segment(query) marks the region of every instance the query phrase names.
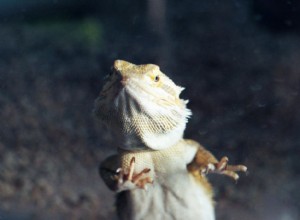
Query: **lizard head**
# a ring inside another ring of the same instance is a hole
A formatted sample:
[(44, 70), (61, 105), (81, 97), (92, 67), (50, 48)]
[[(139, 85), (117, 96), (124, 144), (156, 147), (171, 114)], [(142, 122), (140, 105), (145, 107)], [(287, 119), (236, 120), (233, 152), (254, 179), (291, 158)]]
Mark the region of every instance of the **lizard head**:
[(187, 101), (179, 98), (179, 96), (183, 88), (178, 86), (160, 70), (158, 66), (153, 64), (137, 65), (121, 60), (115, 60), (111, 73), (99, 96), (95, 102), (95, 111), (96, 116), (107, 124), (117, 134), (120, 141), (119, 147), (130, 150), (143, 149), (151, 149), (158, 150), (167, 148), (171, 146), (181, 139), (189, 116), (191, 115), (191, 111), (186, 108)]

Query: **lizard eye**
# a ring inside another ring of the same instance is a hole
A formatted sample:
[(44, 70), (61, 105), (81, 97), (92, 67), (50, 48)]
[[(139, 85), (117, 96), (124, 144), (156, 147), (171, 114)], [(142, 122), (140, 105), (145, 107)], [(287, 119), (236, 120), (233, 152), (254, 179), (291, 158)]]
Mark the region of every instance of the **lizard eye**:
[(154, 81), (157, 82), (161, 79), (160, 78), (157, 74), (157, 76), (155, 76)]

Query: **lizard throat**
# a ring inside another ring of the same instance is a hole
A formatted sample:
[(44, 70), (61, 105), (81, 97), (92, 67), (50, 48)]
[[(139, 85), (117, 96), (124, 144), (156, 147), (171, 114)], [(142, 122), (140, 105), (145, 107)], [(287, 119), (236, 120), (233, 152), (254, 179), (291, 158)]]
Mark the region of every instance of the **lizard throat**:
[(141, 149), (150, 148), (155, 150), (168, 148), (174, 144), (180, 139), (182, 138), (184, 129), (187, 122), (187, 118), (192, 114), (185, 106), (185, 103), (182, 99), (180, 105), (172, 105), (164, 100), (158, 100), (151, 97), (151, 95), (138, 93), (134, 91), (129, 87), (124, 87), (119, 93), (115, 99), (114, 104), (116, 112), (117, 118), (121, 119), (116, 123), (116, 127), (123, 129), (119, 133), (124, 134), (124, 139), (125, 146), (122, 146), (123, 149), (131, 150), (134, 146), (135, 151), (138, 145)]

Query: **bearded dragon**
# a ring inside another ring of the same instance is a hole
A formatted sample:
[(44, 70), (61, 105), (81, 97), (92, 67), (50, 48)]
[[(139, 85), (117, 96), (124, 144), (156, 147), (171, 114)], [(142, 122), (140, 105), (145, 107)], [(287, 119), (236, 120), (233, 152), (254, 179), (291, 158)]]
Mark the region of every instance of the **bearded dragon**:
[(242, 165), (228, 166), (228, 158), (224, 157), (219, 161), (208, 151), (196, 141), (182, 138), (188, 118), (191, 116), (191, 112), (186, 106), (189, 101), (181, 99), (179, 95), (184, 88), (176, 85), (173, 81), (160, 71), (159, 66), (153, 64), (137, 65), (121, 60), (116, 60), (107, 81), (95, 102), (94, 112), (98, 119), (106, 124), (113, 133), (116, 146), (118, 153), (109, 157), (100, 165), (99, 172), (102, 178), (109, 188), (117, 192), (117, 212), (120, 219), (180, 219), (215, 220), (213, 190), (206, 177), (206, 173), (217, 173), (227, 175), (235, 180), (239, 178), (237, 171), (246, 172), (247, 168)]

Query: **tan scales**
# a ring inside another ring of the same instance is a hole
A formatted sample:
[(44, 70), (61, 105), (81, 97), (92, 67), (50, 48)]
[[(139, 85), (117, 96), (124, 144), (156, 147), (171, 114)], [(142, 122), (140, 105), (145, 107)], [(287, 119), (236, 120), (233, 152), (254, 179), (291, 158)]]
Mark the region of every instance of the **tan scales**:
[(236, 172), (241, 171), (245, 172), (247, 168), (242, 165), (229, 166), (228, 158), (224, 157), (219, 161), (208, 151), (198, 143), (192, 140), (183, 139), (183, 134), (186, 126), (187, 120), (191, 115), (191, 111), (186, 108), (187, 101), (180, 99), (179, 95), (184, 88), (178, 86), (160, 70), (158, 66), (153, 64), (137, 65), (117, 59), (114, 64), (112, 71), (98, 98), (96, 99), (94, 112), (97, 117), (107, 125), (114, 134), (118, 154), (109, 157), (100, 165), (100, 174), (109, 188), (117, 192), (117, 211), (120, 219), (172, 219), (176, 220), (183, 219), (211, 220), (215, 219), (212, 187), (206, 179), (206, 174), (211, 172), (223, 174), (231, 177), (236, 180), (240, 177)]

